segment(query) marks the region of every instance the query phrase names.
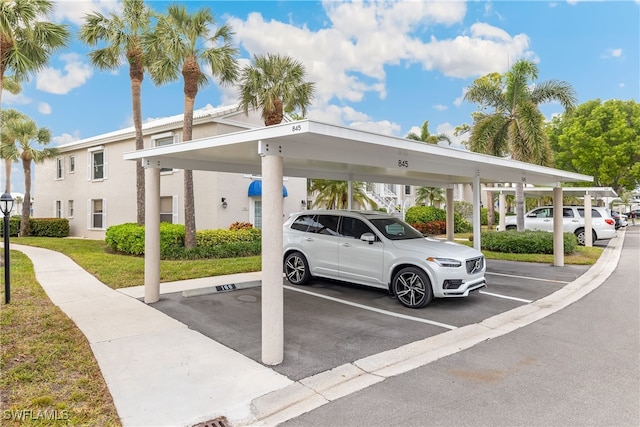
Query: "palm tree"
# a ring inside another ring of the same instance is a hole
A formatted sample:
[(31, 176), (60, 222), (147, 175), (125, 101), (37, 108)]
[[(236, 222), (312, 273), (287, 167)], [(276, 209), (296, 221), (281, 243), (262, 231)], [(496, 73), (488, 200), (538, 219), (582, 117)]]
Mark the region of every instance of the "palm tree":
[(416, 191), (416, 203), (423, 203), (428, 200), (430, 206), (434, 206), (435, 201), (439, 204), (445, 200), (445, 196), (443, 188), (433, 187), (426, 187), (422, 186), (424, 187), (419, 187)]
[[(85, 15), (85, 23), (80, 30), (80, 39), (91, 46), (95, 46), (99, 43), (104, 43), (105, 47), (97, 49), (89, 53), (90, 60), (95, 67), (104, 70), (113, 70), (119, 68), (126, 56), (129, 67), (132, 101), (132, 112), (135, 131), (135, 141), (136, 151), (144, 148), (142, 128), (141, 95), (141, 87), (147, 62), (141, 41), (142, 36), (150, 31), (152, 12), (145, 5), (143, 0), (124, 0), (121, 16), (112, 13), (109, 18), (99, 13)], [(138, 225), (143, 225), (145, 217), (145, 175), (141, 162), (136, 162), (136, 186), (137, 220)]]
[[(329, 209), (346, 209), (348, 206), (348, 181), (341, 181), (318, 179), (314, 179), (309, 182), (308, 191), (311, 193), (318, 192), (314, 203), (314, 207)], [(355, 181), (352, 184), (353, 201), (363, 207), (370, 205), (373, 209), (377, 209), (377, 204), (366, 195), (363, 182)]]
[(303, 64), (285, 55), (270, 54), (253, 56), (253, 64), (244, 68), (240, 80), (240, 105), (247, 114), (249, 109), (260, 109), (262, 113), (262, 118), (266, 126), (276, 125), (282, 122), (285, 112), (290, 113), (300, 108), (302, 117), (306, 116), (307, 109), (313, 98), (315, 90), (315, 82), (304, 82), (306, 72)]
[(25, 236), (29, 236), (29, 221), (31, 206), (31, 198), (30, 194), (31, 186), (31, 170), (32, 162), (41, 163), (46, 159), (56, 156), (59, 151), (55, 148), (43, 148), (39, 151), (37, 145), (45, 146), (50, 143), (51, 134), (48, 128), (38, 128), (35, 122), (31, 119), (25, 116), (6, 123), (9, 133), (14, 136), (18, 146), (17, 148), (23, 167), (25, 179), (25, 185), (24, 202), (22, 208), (22, 216), (20, 226), (20, 235)]
[(420, 136), (413, 132), (411, 132), (405, 137), (408, 139), (419, 141), (432, 144), (436, 144), (441, 141), (446, 141), (451, 145), (451, 141), (449, 137), (443, 133), (435, 135), (431, 135), (428, 129), (429, 121), (424, 121), (422, 125)]
[[(507, 147), (512, 159), (542, 165), (550, 165), (552, 154), (548, 138), (544, 128), (544, 117), (539, 108), (539, 104), (557, 100), (567, 110), (572, 110), (576, 102), (576, 93), (568, 82), (552, 80), (533, 85), (528, 84), (538, 78), (538, 69), (535, 63), (524, 59), (516, 62), (508, 72), (503, 75), (491, 75), (475, 80), (465, 95), (465, 100), (478, 103), (482, 110), (490, 108), (492, 112), (479, 111), (474, 118), (474, 123), (470, 141), (489, 150), (501, 151), (503, 147)], [(516, 185), (516, 203), (517, 227), (519, 231), (524, 230), (524, 183), (519, 181)]]
[[(152, 59), (148, 66), (152, 80), (158, 85), (178, 80), (181, 72), (184, 83), (184, 114), (182, 136), (183, 142), (190, 141), (192, 137), (193, 114), (195, 99), (199, 88), (208, 83), (208, 78), (201, 70), (200, 62), (210, 67), (212, 74), (224, 84), (234, 84), (239, 72), (236, 56), (238, 51), (231, 43), (233, 33), (227, 24), (218, 27), (214, 33), (209, 33), (216, 23), (209, 8), (202, 8), (192, 15), (188, 13), (185, 6), (170, 5), (166, 15), (159, 16), (155, 31), (143, 36), (143, 46), (151, 52)], [(196, 246), (195, 235), (196, 231), (193, 181), (193, 171), (184, 170), (185, 212), (185, 247), (191, 248)]]
[(5, 75), (9, 74), (18, 83), (26, 80), (32, 74), (42, 69), (48, 62), (50, 55), (57, 49), (65, 46), (70, 38), (66, 25), (55, 24), (46, 20), (53, 11), (53, 2), (48, 0), (13, 0), (11, 1), (0, 1), (0, 97), (5, 82)]
[(20, 157), (15, 143), (16, 139), (16, 135), (12, 133), (13, 129), (12, 123), (17, 120), (21, 120), (26, 118), (25, 115), (13, 109), (9, 109), (0, 111), (0, 158), (5, 159), (5, 186), (4, 193), (11, 193), (11, 175), (12, 163), (18, 161)]

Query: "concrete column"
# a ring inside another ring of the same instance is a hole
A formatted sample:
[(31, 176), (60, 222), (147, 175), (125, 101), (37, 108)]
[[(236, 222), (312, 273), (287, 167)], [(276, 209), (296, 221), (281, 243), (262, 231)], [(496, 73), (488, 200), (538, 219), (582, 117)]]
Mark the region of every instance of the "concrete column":
[(351, 210), (352, 209), (353, 191), (353, 184), (351, 179), (349, 179), (348, 184), (348, 192), (347, 209)]
[(263, 154), (262, 159), (262, 180), (263, 184), (262, 195), (262, 213), (263, 217), (262, 230), (262, 362), (268, 365), (277, 365), (283, 361), (284, 349), (283, 278), (283, 198), (282, 194), (283, 176), (283, 158), (277, 154)]
[(454, 241), (454, 232), (455, 228), (454, 217), (454, 191), (453, 187), (447, 187), (446, 190), (446, 237), (448, 241)]
[(587, 191), (584, 197), (585, 235), (585, 247), (593, 247), (592, 224), (592, 202), (590, 193)]
[(506, 227), (506, 198), (505, 194), (501, 191), (499, 194), (499, 230), (501, 231), (505, 231)]
[(564, 254), (563, 231), (563, 195), (562, 188), (558, 186), (553, 188), (553, 237), (554, 259), (554, 266), (564, 266)]
[(144, 273), (144, 302), (148, 304), (159, 301), (160, 297), (159, 286), (160, 288), (160, 182), (160, 169), (148, 167), (145, 170), (145, 250)]
[(481, 248), (481, 231), (480, 208), (481, 203), (480, 198), (481, 194), (480, 187), (480, 177), (479, 172), (477, 169), (473, 182), (473, 216), (472, 220), (473, 226), (473, 244), (475, 249), (480, 250)]

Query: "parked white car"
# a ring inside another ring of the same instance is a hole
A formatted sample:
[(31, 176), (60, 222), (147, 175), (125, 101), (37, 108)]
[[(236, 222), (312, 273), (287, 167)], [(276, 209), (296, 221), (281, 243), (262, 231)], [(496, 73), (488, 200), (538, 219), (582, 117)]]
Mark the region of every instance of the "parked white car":
[(410, 225), (391, 215), (379, 212), (332, 210), (304, 211), (293, 215), (284, 223), (284, 270), (287, 280), (294, 285), (304, 285), (312, 276), (333, 279), (384, 289), (396, 296), (402, 305), (412, 308), (425, 307), (433, 298), (466, 297), (472, 291), (485, 287), (485, 258), (480, 251), (457, 243), (436, 239), (426, 238)]
[[(615, 222), (604, 207), (592, 207), (592, 241), (610, 239), (616, 236)], [(584, 206), (563, 206), (563, 232), (570, 232), (575, 234), (580, 245), (585, 245), (585, 233)], [(553, 232), (553, 207), (546, 206), (537, 208), (530, 211), (525, 214), (525, 229), (532, 230), (540, 230)], [(507, 216), (505, 219), (505, 226), (506, 230), (515, 230), (517, 227), (516, 216)]]

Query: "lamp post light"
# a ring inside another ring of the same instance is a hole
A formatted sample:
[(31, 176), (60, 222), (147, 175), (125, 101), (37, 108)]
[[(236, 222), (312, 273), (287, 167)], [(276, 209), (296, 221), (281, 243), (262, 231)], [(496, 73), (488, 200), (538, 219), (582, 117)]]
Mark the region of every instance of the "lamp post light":
[(4, 216), (4, 256), (5, 278), (5, 303), (10, 304), (10, 258), (9, 235), (9, 217), (13, 207), (13, 199), (10, 193), (3, 193), (0, 197), (0, 210)]

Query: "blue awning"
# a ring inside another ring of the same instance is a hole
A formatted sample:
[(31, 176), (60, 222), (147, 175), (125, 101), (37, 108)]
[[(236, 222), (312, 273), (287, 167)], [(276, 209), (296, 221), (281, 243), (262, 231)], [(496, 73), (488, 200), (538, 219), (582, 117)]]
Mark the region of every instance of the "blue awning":
[[(251, 197), (261, 197), (262, 193), (262, 181), (260, 180), (254, 180), (256, 181), (252, 181), (248, 188), (248, 196)], [(287, 197), (288, 193), (286, 188), (283, 184), (283, 189), (282, 191), (283, 197)]]

